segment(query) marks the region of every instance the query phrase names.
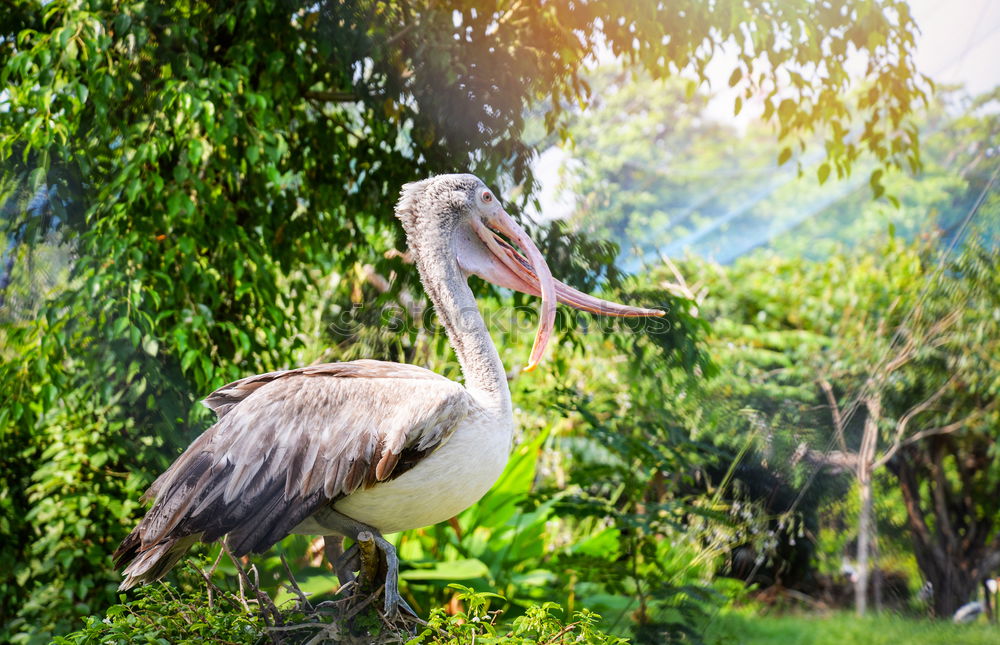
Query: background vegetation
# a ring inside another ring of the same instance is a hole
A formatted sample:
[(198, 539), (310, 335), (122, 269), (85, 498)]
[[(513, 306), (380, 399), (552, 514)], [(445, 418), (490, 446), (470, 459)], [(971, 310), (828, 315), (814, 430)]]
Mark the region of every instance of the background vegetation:
[[(532, 158), (555, 143), (570, 151), (565, 184), (576, 199), (569, 219), (531, 227), (556, 275), (580, 288), (668, 309), (667, 325), (613, 324), (561, 310), (559, 350), (533, 375), (511, 374), (520, 432), (508, 471), (485, 499), (448, 524), (397, 535), (407, 601), (454, 637), (564, 638), (719, 641), (771, 627), (722, 605), (843, 607), (852, 595), (843, 560), (856, 572), (855, 602), (948, 618), (1000, 564), (997, 438), (1000, 348), (996, 93), (959, 106), (913, 69), (914, 24), (904, 1), (762, 2), (622, 2), (332, 2), (152, 3), (15, 1), (0, 18), (0, 521), (0, 640), (25, 643), (137, 638), (255, 640), (262, 626), (238, 607), (212, 605), (198, 572), (182, 569), (164, 586), (120, 599), (109, 555), (141, 514), (137, 496), (210, 421), (198, 398), (239, 376), (319, 361), (367, 357), (414, 362), (459, 379), (458, 367), (417, 286), (392, 209), (400, 184), (434, 173), (468, 169), (499, 189), (515, 212), (537, 205)], [(255, 561), (262, 586), (279, 601), (290, 599), (281, 555), (291, 563), (302, 589), (320, 599), (335, 587), (315, 544), (294, 536)], [(475, 283), (507, 366), (527, 355), (530, 301)], [(761, 110), (740, 132), (708, 114), (707, 65), (724, 48), (732, 53), (733, 111)], [(235, 589), (235, 568), (221, 560), (212, 579), (223, 589)], [(204, 547), (193, 560), (205, 570), (216, 561), (217, 547)], [(936, 590), (924, 604), (915, 594), (925, 580)]]

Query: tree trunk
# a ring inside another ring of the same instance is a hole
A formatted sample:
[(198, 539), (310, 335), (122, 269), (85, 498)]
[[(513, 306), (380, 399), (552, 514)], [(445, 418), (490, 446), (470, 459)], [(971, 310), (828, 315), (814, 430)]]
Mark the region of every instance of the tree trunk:
[(987, 581), (984, 580), (982, 584), (983, 588), (983, 591), (985, 610), (988, 622), (992, 623), (996, 623), (996, 614), (994, 604), (994, 599), (993, 594)]
[(870, 553), (873, 518), (873, 505), (871, 480), (869, 476), (866, 480), (859, 481), (859, 489), (861, 501), (858, 523), (855, 592), (856, 615), (862, 616), (866, 614), (867, 608), (868, 589), (871, 569), (869, 557)]
[(977, 590), (977, 582), (958, 567), (952, 566), (945, 571), (940, 581), (934, 581), (934, 603), (936, 615), (942, 618), (949, 618), (954, 615), (957, 609), (974, 598)]
[[(883, 570), (876, 565), (873, 569), (872, 580), (874, 603), (874, 608), (877, 613), (881, 612), (884, 607), (884, 579)], [(878, 563), (878, 543), (872, 544), (872, 562)], [(876, 533), (873, 530), (873, 535)]]
[(942, 536), (946, 531), (941, 527), (951, 522), (947, 514), (934, 514), (935, 525), (929, 525), (925, 518), (926, 512), (921, 505), (919, 488), (910, 455), (902, 454), (891, 465), (898, 479), (906, 508), (908, 521), (913, 541), (914, 554), (925, 579), (933, 585), (933, 612), (937, 618), (950, 619), (958, 608), (972, 599), (976, 591), (978, 574), (975, 566), (971, 564), (970, 554), (957, 548)]
[(878, 437), (878, 426), (881, 410), (881, 399), (876, 394), (865, 401), (868, 412), (866, 417), (856, 470), (860, 499), (860, 508), (858, 522), (857, 549), (857, 577), (855, 583), (855, 602), (857, 615), (862, 616), (866, 614), (871, 565), (870, 558), (875, 535), (875, 523), (873, 509), (872, 469)]

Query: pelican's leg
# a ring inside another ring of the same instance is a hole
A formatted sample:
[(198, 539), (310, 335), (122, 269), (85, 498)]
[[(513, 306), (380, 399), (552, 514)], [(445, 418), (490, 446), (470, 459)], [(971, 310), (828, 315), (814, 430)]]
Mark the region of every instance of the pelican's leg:
[[(325, 528), (333, 532), (350, 537), (357, 542), (359, 534), (367, 532), (373, 536), (375, 544), (385, 557), (387, 570), (384, 589), (385, 601), (384, 608), (386, 616), (391, 619), (398, 615), (400, 608), (412, 615), (417, 615), (401, 596), (398, 589), (398, 558), (395, 548), (381, 534), (377, 529), (352, 519), (330, 508), (326, 508), (312, 517)], [(352, 550), (357, 553), (356, 544), (341, 557), (347, 556)]]
[(324, 540), (324, 549), (327, 560), (334, 569), (342, 588), (354, 580), (353, 571), (357, 569), (358, 556), (356, 543), (345, 552), (343, 546), (344, 537), (340, 535), (325, 535)]
[(344, 553), (343, 546), (344, 537), (339, 535), (323, 535), (324, 545), (324, 551), (328, 561), (332, 564)]
[(356, 542), (350, 548), (345, 551), (332, 563), (334, 566), (342, 586), (355, 581), (354, 571), (360, 569), (360, 551)]

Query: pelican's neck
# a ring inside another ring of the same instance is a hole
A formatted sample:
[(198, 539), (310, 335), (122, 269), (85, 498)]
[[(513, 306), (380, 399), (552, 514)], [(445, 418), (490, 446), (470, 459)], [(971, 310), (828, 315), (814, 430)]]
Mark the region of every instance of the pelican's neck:
[(466, 388), (487, 410), (506, 416), (511, 415), (511, 398), (505, 370), (465, 276), (454, 259), (454, 252), (440, 252), (418, 255), (417, 264), (424, 287), (446, 329), (448, 337), (461, 365)]

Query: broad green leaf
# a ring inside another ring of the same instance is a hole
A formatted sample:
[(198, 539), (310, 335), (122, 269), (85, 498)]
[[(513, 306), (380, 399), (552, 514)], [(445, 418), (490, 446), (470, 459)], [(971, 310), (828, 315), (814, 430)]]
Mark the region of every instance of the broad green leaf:
[(410, 569), (400, 572), (399, 577), (403, 580), (468, 580), (489, 577), (489, 568), (478, 559), (461, 559), (451, 561), (434, 563), (432, 567)]

